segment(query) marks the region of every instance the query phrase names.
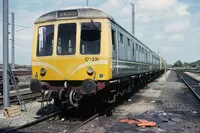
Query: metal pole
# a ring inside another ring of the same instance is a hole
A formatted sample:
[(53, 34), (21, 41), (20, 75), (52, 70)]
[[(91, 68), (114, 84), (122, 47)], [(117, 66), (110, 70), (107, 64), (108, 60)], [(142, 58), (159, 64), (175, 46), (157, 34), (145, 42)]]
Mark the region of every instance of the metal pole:
[(132, 7), (132, 33), (134, 36), (135, 32), (135, 4), (131, 3)]
[(16, 68), (15, 67), (15, 15), (12, 11), (11, 16), (12, 14), (11, 18), (11, 22), (12, 30), (11, 28), (12, 36), (12, 69)]
[(8, 78), (8, 62), (9, 64), (8, 59), (8, 0), (3, 0), (3, 98), (4, 108), (8, 107), (9, 105), (9, 93)]
[(165, 82), (166, 80), (166, 61), (164, 61), (165, 74)]
[(86, 0), (86, 5), (88, 6), (89, 3), (88, 0)]

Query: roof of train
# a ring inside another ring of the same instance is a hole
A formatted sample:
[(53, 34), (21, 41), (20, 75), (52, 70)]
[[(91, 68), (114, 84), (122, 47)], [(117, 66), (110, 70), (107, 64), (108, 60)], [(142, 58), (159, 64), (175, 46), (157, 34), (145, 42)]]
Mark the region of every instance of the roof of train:
[(38, 18), (35, 22), (36, 23), (44, 22), (48, 21), (52, 21), (65, 19), (78, 18), (106, 18), (110, 19), (114, 21), (114, 20), (111, 16), (100, 10), (95, 8), (87, 7), (71, 7), (73, 8), (68, 8), (64, 10), (58, 10), (54, 11), (44, 14)]

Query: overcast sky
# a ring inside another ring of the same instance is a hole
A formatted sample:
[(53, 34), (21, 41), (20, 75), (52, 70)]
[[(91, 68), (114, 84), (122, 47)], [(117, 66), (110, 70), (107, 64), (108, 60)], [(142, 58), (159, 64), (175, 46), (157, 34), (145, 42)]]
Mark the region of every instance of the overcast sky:
[[(126, 29), (131, 32), (131, 7), (130, 2), (136, 2), (136, 13), (135, 34), (137, 38), (154, 51), (158, 51), (159, 47), (159, 54), (169, 63), (173, 63), (179, 59), (184, 62), (191, 62), (200, 59), (200, 0), (89, 0), (89, 6), (101, 9), (102, 10), (114, 17), (115, 20)], [(33, 28), (35, 19), (41, 15), (52, 10), (63, 9), (73, 6), (85, 6), (85, 0), (9, 0), (9, 12), (15, 12), (16, 25), (26, 26), (30, 27), (30, 28), (16, 32), (16, 64), (31, 64), (31, 52), (33, 33)], [(2, 22), (3, 18), (2, 11), (2, 0), (0, 2), (0, 3), (0, 63), (4, 62), (3, 61), (3, 57), (2, 31), (3, 33)], [(16, 31), (21, 29), (23, 27), (16, 26)]]

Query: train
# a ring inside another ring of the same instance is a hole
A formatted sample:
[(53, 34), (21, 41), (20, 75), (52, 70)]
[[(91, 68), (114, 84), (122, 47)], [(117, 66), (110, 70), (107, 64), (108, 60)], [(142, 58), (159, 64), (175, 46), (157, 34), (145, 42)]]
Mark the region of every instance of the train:
[(46, 13), (37, 18), (34, 25), (34, 32), (32, 48), (32, 78), (30, 84), (30, 88), (32, 92), (41, 92), (46, 94), (47, 99), (54, 99), (59, 106), (66, 107), (68, 106), (79, 107), (80, 101), (86, 97), (97, 97), (103, 101), (109, 103), (115, 102), (118, 96), (122, 96), (133, 91), (138, 82), (142, 83), (146, 82), (153, 77), (155, 77), (163, 73), (164, 71), (165, 60), (163, 59), (154, 52), (133, 35), (126, 30), (115, 21), (114, 18), (99, 9), (88, 7), (82, 7), (78, 8), (71, 8), (64, 10), (58, 10)]

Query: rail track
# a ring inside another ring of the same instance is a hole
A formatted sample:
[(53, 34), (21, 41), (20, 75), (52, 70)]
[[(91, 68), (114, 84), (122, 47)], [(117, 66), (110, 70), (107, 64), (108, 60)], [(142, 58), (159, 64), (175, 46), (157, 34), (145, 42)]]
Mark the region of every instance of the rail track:
[[(27, 128), (31, 127), (30, 128), (29, 130), (28, 128), (28, 133), (31, 129), (32, 130), (35, 128), (40, 128), (37, 126), (41, 125), (38, 123), (47, 122), (42, 125), (49, 126), (47, 123), (51, 125), (49, 122), (49, 119), (54, 117), (54, 118), (62, 113), (60, 112), (62, 111), (58, 111), (53, 113), (52, 113), (48, 115), (42, 117), (36, 120), (21, 126), (10, 129), (3, 132), (3, 133), (16, 132), (27, 132)], [(69, 123), (69, 126), (66, 131), (66, 133), (70, 133), (75, 132), (85, 125), (93, 120), (98, 117), (102, 115), (102, 113), (95, 113), (95, 114), (83, 121), (78, 120), (78, 122), (77, 120), (75, 125), (73, 122), (72, 126), (70, 123), (72, 122), (70, 120), (68, 124), (65, 120), (63, 123), (62, 121), (63, 125), (65, 124), (68, 125)], [(105, 113), (111, 110), (107, 110), (103, 113)], [(42, 132), (46, 132), (47, 131), (39, 130)], [(55, 121), (55, 122), (52, 123), (54, 124), (59, 121)], [(70, 106), (69, 108), (71, 108)], [(109, 109), (111, 109), (110, 107)], [(52, 121), (51, 119), (50, 121)], [(35, 132), (37, 132), (36, 130)], [(34, 127), (35, 126), (37, 127)]]
[[(59, 114), (60, 115), (63, 117), (63, 115), (61, 111), (59, 110), (60, 111), (56, 111), (48, 115), (43, 116), (39, 118), (38, 119), (24, 125), (17, 127), (12, 128), (4, 131), (3, 133), (22, 132), (27, 132), (31, 131), (35, 129), (40, 129), (40, 127), (39, 126), (43, 124), (43, 125), (48, 126), (52, 124), (50, 121), (52, 121), (52, 118), (51, 120), (49, 119), (54, 117), (53, 121)], [(64, 121), (62, 122), (64, 126), (65, 125), (69, 125), (69, 127), (63, 129), (67, 130), (66, 131), (66, 133), (70, 133), (75, 132), (85, 125), (93, 120), (98, 117), (108, 113), (112, 111), (116, 105), (114, 104), (112, 104), (112, 105), (105, 109), (100, 112), (94, 114), (88, 118), (83, 120), (83, 121), (79, 119), (74, 123), (71, 124), (72, 121), (69, 120), (68, 122)], [(55, 124), (60, 122), (60, 120), (57, 121), (55, 120), (56, 121), (52, 123)], [(67, 108), (72, 110), (73, 106), (71, 106)], [(39, 130), (42, 132), (47, 132), (45, 131)], [(38, 132), (36, 131), (35, 131), (33, 132)]]
[[(25, 85), (18, 85), (18, 86), (20, 90), (23, 89), (29, 88), (29, 85), (27, 84), (23, 84)], [(0, 92), (2, 95), (3, 91), (3, 84), (0, 84)], [(15, 89), (11, 89), (9, 90), (13, 90)], [(10, 88), (12, 88), (11, 86)]]
[(115, 104), (111, 104), (111, 106), (110, 106), (106, 109), (104, 109), (104, 110), (100, 112), (95, 114), (84, 121), (76, 126), (75, 126), (66, 132), (67, 133), (71, 133), (76, 131), (82, 127), (89, 122), (100, 116), (101, 116), (105, 114), (110, 114), (108, 113), (112, 112), (113, 109), (119, 104), (121, 103), (116, 104), (115, 102)]
[(200, 72), (199, 71), (197, 72), (191, 72), (193, 73), (200, 76)]
[(21, 129), (29, 127), (44, 121), (51, 118), (56, 116), (60, 114), (60, 111), (55, 111), (57, 112), (54, 112), (48, 115), (42, 117), (36, 120), (21, 126), (15, 127), (11, 129), (7, 130), (2, 133), (5, 133), (14, 132)]
[[(30, 102), (40, 97), (41, 97), (41, 93), (33, 93), (29, 90), (20, 89), (23, 99), (25, 102), (26, 104), (26, 102)], [(10, 94), (10, 104), (18, 104), (18, 99), (16, 94), (14, 93), (16, 92)], [(3, 105), (3, 96), (0, 96), (0, 107), (4, 106)]]
[(190, 89), (195, 95), (200, 101), (200, 82), (197, 80), (187, 75), (182, 72), (178, 72), (178, 73), (182, 80)]
[[(32, 73), (32, 71), (28, 70), (14, 70), (13, 72), (15, 77), (16, 76), (22, 76), (31, 75)], [(3, 72), (4, 71), (0, 70), (0, 78), (4, 77), (3, 76)]]
[(71, 129), (67, 131), (67, 133), (71, 133), (77, 130), (81, 127), (88, 123), (89, 122), (93, 120), (99, 116), (98, 112), (97, 114), (95, 114), (91, 117), (79, 124)]
[[(25, 85), (20, 85), (18, 86), (20, 91), (21, 91), (22, 96), (25, 102), (29, 102), (34, 100), (42, 96), (41, 95), (40, 93), (32, 93), (29, 89), (28, 91), (29, 85), (27, 84), (23, 84)], [(4, 106), (3, 105), (3, 74), (2, 76), (3, 72), (3, 71), (0, 70), (0, 94), (1, 92), (0, 99), (0, 107)], [(32, 72), (29, 70), (17, 70), (17, 69), (13, 71), (15, 77), (17, 76), (21, 77), (19, 76), (26, 76), (31, 75)], [(16, 95), (14, 90), (13, 93), (10, 93), (10, 104), (18, 104), (18, 100)], [(13, 90), (11, 86), (10, 87), (11, 89), (9, 90)]]
[[(16, 82), (20, 82), (19, 81), (18, 77), (25, 76), (30, 76), (32, 73), (32, 71), (28, 70), (14, 70), (13, 73), (16, 80)], [(3, 93), (3, 71), (0, 70), (0, 93)], [(19, 88), (24, 88), (28, 86), (29, 85), (20, 85)], [(9, 80), (9, 84), (12, 84), (10, 82)]]
[[(61, 112), (60, 110), (58, 111), (56, 111), (48, 115), (44, 116), (41, 117), (36, 120), (33, 121), (24, 125), (12, 128), (3, 132), (3, 133), (18, 132), (19, 130), (23, 130), (23, 129), (31, 127), (36, 125), (42, 122), (49, 120), (49, 119), (57, 116), (62, 113)], [(66, 132), (69, 133), (73, 132), (75, 131), (89, 122), (93, 120), (99, 116), (100, 114), (97, 113), (95, 114), (89, 118), (82, 122), (78, 124)], [(71, 108), (70, 106), (69, 108)]]

